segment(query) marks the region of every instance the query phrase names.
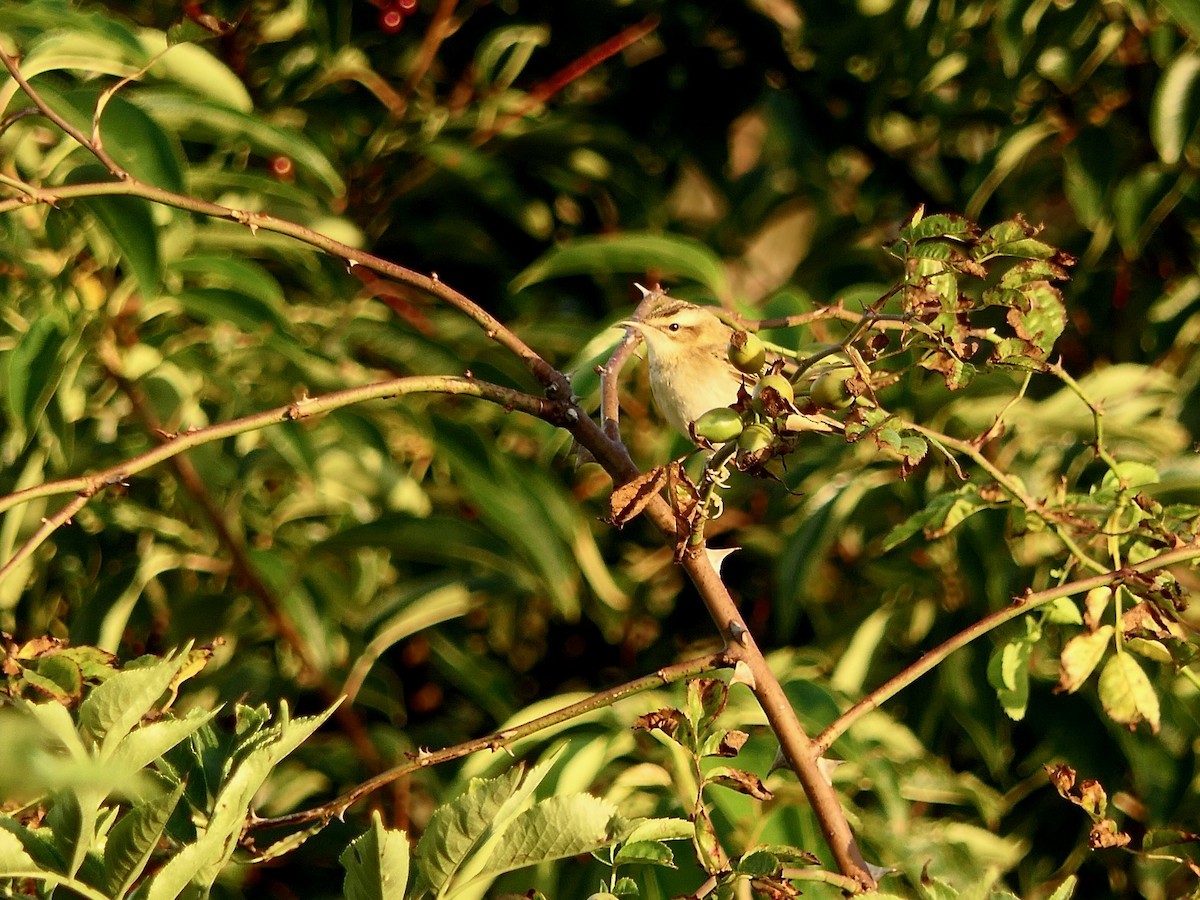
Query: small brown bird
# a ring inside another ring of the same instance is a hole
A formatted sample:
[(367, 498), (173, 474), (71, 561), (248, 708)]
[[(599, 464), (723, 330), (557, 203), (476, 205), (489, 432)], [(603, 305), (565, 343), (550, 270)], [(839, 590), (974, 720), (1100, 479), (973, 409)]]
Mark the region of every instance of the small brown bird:
[(728, 359), (729, 342), (734, 330), (705, 308), (661, 294), (658, 302), (651, 306), (640, 320), (624, 320), (617, 324), (639, 331), (647, 346), (649, 382), (655, 405), (666, 420), (684, 435), (691, 437), (689, 425), (708, 410), (729, 406), (737, 401), (740, 387), (753, 382), (753, 378), (738, 371)]

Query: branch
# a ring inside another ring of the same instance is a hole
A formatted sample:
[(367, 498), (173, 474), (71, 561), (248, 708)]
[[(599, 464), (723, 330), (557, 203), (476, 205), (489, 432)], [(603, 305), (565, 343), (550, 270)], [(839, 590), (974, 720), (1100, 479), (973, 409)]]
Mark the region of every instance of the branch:
[(484, 750), (497, 750), (549, 727), (614, 704), (618, 701), (666, 684), (732, 665), (726, 654), (718, 653), (673, 664), (662, 668), (651, 674), (593, 694), (583, 700), (522, 724), (434, 752), (419, 750), (412, 761), (388, 770), (358, 785), (331, 801), (310, 809), (272, 818), (251, 817), (247, 829), (258, 829), (297, 825), (315, 821), (327, 822), (336, 817), (341, 817), (347, 809), (376, 790), (414, 772)]
[[(283, 604), (264, 580), (252, 562), (243, 540), (236, 535), (187, 454), (181, 453), (170, 460), (179, 481), (203, 511), (230, 557), (232, 570), (258, 602), (275, 632), (296, 654), (305, 678), (315, 686), (327, 705), (333, 705), (342, 695), (315, 660), (303, 636), (286, 612)], [(104, 367), (130, 402), (135, 413), (149, 433), (166, 443), (170, 438), (141, 389), (123, 374), (115, 346), (104, 339), (98, 346), (98, 354)], [(362, 718), (353, 707), (351, 701), (337, 704), (333, 715), (369, 771), (378, 773), (383, 767), (383, 761), (371, 740)]]
[[(618, 486), (640, 475), (622, 442), (583, 413), (572, 396), (568, 379), (482, 307), (441, 282), (434, 272), (428, 277), (350, 246), (292, 222), (264, 214), (227, 207), (145, 184), (117, 167), (120, 183), (92, 188), (95, 193), (122, 193), (162, 204), (288, 236), (426, 292), (464, 312), (485, 330), (485, 334), (518, 357), (545, 388), (548, 400), (466, 378), (439, 376), (399, 379), (338, 392), (175, 437), (165, 445), (100, 473), (39, 486), (0, 499), (0, 511), (36, 497), (78, 491), (83, 503), (101, 489), (197, 445), (285, 421), (301, 419), (354, 403), (419, 391), (469, 394), (498, 402), (568, 428), (577, 441), (605, 468)], [(816, 754), (782, 688), (754, 642), (729, 593), (708, 560), (703, 542), (688, 547), (681, 563), (696, 586), (710, 614), (727, 643), (727, 648), (751, 672), (752, 688), (808, 797), (841, 872), (864, 888), (876, 885), (857, 847), (834, 788), (818, 771)], [(661, 496), (656, 496), (644, 511), (657, 528), (674, 543), (677, 531), (674, 511)], [(25, 197), (0, 203), (0, 213), (34, 203), (51, 203), (68, 195), (65, 189), (31, 189)], [(12, 58), (0, 48), (0, 59), (30, 96), (65, 130), (70, 126), (55, 116), (21, 76)], [(66, 132), (95, 153), (95, 149), (78, 130)], [(653, 28), (653, 19), (623, 33), (629, 39), (639, 27)], [(609, 44), (615, 54), (620, 48), (621, 35)], [(0, 570), (0, 580), (12, 570), (11, 561)]]
[(0, 583), (60, 525), (64, 523), (92, 497), (106, 487), (122, 483), (130, 477), (195, 447), (283, 422), (299, 421), (372, 399), (388, 399), (415, 393), (438, 393), (473, 396), (502, 405), (507, 410), (518, 410), (558, 425), (563, 424), (572, 408), (560, 403), (471, 378), (447, 376), (411, 376), (342, 390), (312, 398), (303, 398), (290, 404), (214, 425), (173, 435), (161, 445), (110, 467), (87, 475), (45, 483), (0, 497), (0, 512), (38, 498), (75, 492), (80, 496), (63, 510), (73, 507), (62, 519), (63, 511), (43, 525), (0, 570)]
[(822, 754), (858, 720), (941, 663), (950, 654), (979, 637), (1016, 618), (1060, 598), (1082, 594), (1095, 588), (1116, 584), (1134, 573), (1144, 573), (1200, 558), (1200, 540), (1123, 568), (1067, 583), (1038, 592), (1029, 592), (1014, 599), (1011, 605), (987, 616), (945, 641), (875, 689), (830, 724), (813, 742)]
[(1046, 508), (1045, 504), (1028, 493), (1019, 482), (1001, 470), (982, 454), (973, 442), (964, 441), (911, 422), (905, 422), (905, 426), (923, 435), (931, 441), (957, 450), (970, 458), (993, 478), (1001, 487), (1030, 513), (1043, 520), (1053, 531), (1069, 552), (1084, 566), (1094, 572), (1106, 572), (1105, 566), (1087, 555), (1068, 532), (1061, 519)]

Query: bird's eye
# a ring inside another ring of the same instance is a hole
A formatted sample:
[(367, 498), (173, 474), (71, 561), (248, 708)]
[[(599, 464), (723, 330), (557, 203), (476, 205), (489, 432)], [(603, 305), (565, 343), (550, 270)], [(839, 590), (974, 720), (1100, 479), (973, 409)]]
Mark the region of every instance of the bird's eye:
[(677, 322), (673, 322), (668, 325), (668, 330), (672, 332), (679, 332), (681, 325)]

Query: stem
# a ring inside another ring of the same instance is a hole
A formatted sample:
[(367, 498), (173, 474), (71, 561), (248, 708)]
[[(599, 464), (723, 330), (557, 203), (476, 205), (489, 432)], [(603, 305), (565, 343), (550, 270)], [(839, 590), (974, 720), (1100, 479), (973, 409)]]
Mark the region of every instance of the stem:
[[(92, 194), (125, 194), (204, 215), (282, 234), (426, 292), (465, 313), (494, 340), (521, 360), (545, 389), (550, 401), (472, 379), (437, 376), (397, 379), (338, 392), (174, 437), (166, 444), (98, 474), (43, 485), (0, 498), (0, 511), (35, 497), (77, 491), (79, 507), (101, 489), (197, 445), (285, 421), (301, 419), (354, 403), (419, 391), (469, 394), (518, 409), (565, 427), (620, 486), (641, 474), (615, 433), (601, 429), (573, 400), (568, 379), (477, 303), (442, 283), (434, 272), (426, 276), (350, 246), (295, 223), (268, 215), (227, 207), (141, 183), (107, 159), (105, 163), (121, 181), (110, 185), (91, 185)], [(753, 680), (752, 688), (804, 789), (840, 870), (865, 889), (876, 885), (859, 852), (835, 790), (818, 771), (815, 749), (743, 622), (728, 591), (712, 567), (702, 544), (688, 548), (682, 562), (728, 646), (726, 656), (744, 665)], [(96, 154), (97, 148), (50, 109), (21, 75), (13, 59), (0, 48), (0, 60), (43, 112), (78, 142)], [(675, 512), (660, 494), (646, 507), (645, 514), (668, 540), (676, 540)], [(24, 197), (0, 202), (0, 213), (35, 203), (52, 203), (69, 195), (67, 188), (46, 190), (34, 188)], [(647, 19), (596, 51), (615, 52), (655, 26), (655, 19)], [(425, 767), (436, 754), (427, 754), (414, 766)], [(550, 80), (553, 85), (570, 73), (570, 67)], [(0, 580), (12, 570), (12, 561), (0, 570)], [(392, 780), (414, 769), (402, 766)]]
[(1020, 484), (988, 460), (972, 442), (964, 441), (911, 422), (905, 422), (907, 427), (940, 444), (954, 449), (969, 457), (986, 472), (1030, 513), (1043, 520), (1053, 531), (1069, 552), (1087, 568), (1094, 572), (1107, 572), (1106, 567), (1086, 554), (1078, 545), (1062, 523), (1046, 509), (1044, 504), (1026, 492)]
[(390, 769), (358, 785), (331, 801), (310, 809), (277, 817), (265, 818), (252, 817), (248, 825), (250, 829), (273, 828), (307, 823), (313, 821), (327, 821), (340, 816), (351, 806), (374, 791), (411, 773), (483, 750), (497, 750), (547, 728), (612, 705), (618, 701), (666, 684), (732, 665), (726, 654), (720, 653), (687, 660), (664, 667), (651, 674), (593, 694), (585, 699), (525, 723), (434, 752), (419, 751), (411, 762)]
[(474, 396), (559, 424), (567, 417), (568, 409), (552, 401), (471, 378), (448, 376), (414, 376), (394, 379), (339, 391), (313, 398), (303, 398), (291, 404), (210, 426), (170, 436), (159, 446), (108, 468), (86, 475), (45, 483), (0, 497), (0, 512), (37, 498), (75, 492), (79, 496), (43, 525), (0, 569), (0, 583), (61, 525), (65, 523), (92, 497), (108, 486), (119, 484), (130, 477), (198, 446), (288, 421), (299, 421), (372, 399), (388, 399), (414, 393), (441, 393)]
[(953, 652), (981, 636), (1010, 621), (1057, 599), (1085, 593), (1094, 588), (1117, 584), (1132, 574), (1148, 572), (1200, 558), (1200, 540), (1132, 565), (1037, 592), (1029, 592), (1014, 599), (1011, 605), (987, 616), (945, 641), (875, 689), (830, 724), (812, 743), (822, 754), (858, 720), (938, 665)]

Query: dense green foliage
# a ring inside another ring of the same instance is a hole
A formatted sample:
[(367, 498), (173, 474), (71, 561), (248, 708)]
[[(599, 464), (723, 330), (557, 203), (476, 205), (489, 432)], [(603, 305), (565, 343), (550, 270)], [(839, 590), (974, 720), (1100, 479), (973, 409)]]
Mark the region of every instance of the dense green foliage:
[[(0, 44), (51, 107), (89, 136), (98, 104), (103, 146), (119, 166), (154, 189), (293, 222), (451, 285), (497, 317), (572, 380), (588, 411), (600, 404), (596, 374), (646, 281), (752, 320), (813, 316), (760, 334), (798, 356), (873, 337), (819, 311), (839, 304), (921, 324), (865, 360), (843, 434), (803, 434), (766, 479), (736, 472), (706, 533), (719, 546), (741, 546), (721, 570), (811, 734), (934, 646), (1025, 594), (1136, 563), (1196, 539), (1200, 483), (1200, 245), (1200, 20), (1184, 2), (858, 2), (423, 3), (396, 19), (367, 0), (206, 2), (203, 11), (232, 25), (216, 38), (168, 2), (0, 2)], [(468, 872), (490, 890), (584, 898), (601, 884), (652, 899), (695, 891), (721, 854), (741, 883), (830, 859), (804, 796), (789, 773), (768, 774), (777, 745), (745, 688), (663, 686), (521, 739), (510, 756), (490, 751), (409, 775), (333, 823), (290, 838), (263, 831), (237, 848), (245, 818), (309, 807), (403, 760), (514, 725), (720, 644), (670, 545), (639, 517), (612, 528), (608, 476), (577, 458), (561, 427), (475, 399), (420, 392), (232, 432), (105, 486), (0, 582), (7, 716), (0, 728), (0, 875), (56, 872), (84, 896), (171, 896), (199, 871), (219, 896), (367, 896), (409, 866), (408, 830), (425, 889)], [(120, 192), (23, 203), (30, 190), (112, 181), (104, 165), (49, 121), (11, 78), (0, 82), (0, 494), (107, 469), (198, 429), (397, 376), (462, 374), (540, 395), (529, 368), (455, 308), (272, 228)], [(882, 886), (900, 896), (1064, 896), (1077, 875), (1077, 896), (1168, 898), (1197, 892), (1195, 852), (1171, 830), (1199, 831), (1195, 763), (1200, 714), (1184, 600), (1196, 570), (1182, 567), (1041, 607), (971, 641), (836, 740), (834, 777), (867, 860), (897, 870)], [(641, 372), (626, 372), (621, 429), (635, 462), (650, 472), (688, 448), (655, 418)], [(2, 506), (1, 566), (80, 488)], [(485, 841), (509, 828), (591, 838), (502, 860)], [(1133, 838), (1128, 848), (1087, 848), (1109, 826)], [(738, 728), (750, 735), (733, 768), (719, 744)], [(964, 349), (990, 327), (991, 359)], [(611, 57), (597, 50), (620, 33), (628, 45)], [(800, 883), (808, 896), (837, 896), (832, 886)]]

